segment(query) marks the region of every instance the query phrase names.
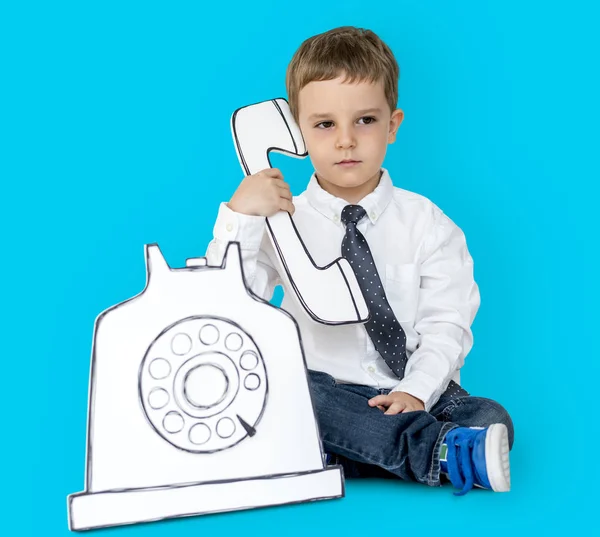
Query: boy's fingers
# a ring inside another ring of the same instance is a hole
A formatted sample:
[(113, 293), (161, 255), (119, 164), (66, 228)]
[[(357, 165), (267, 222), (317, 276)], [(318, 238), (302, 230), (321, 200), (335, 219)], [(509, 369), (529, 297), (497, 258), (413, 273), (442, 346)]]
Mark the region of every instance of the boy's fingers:
[(268, 177), (275, 178), (281, 178), (283, 177), (282, 173), (279, 169), (275, 168), (269, 168), (262, 170), (260, 173)]
[(280, 209), (286, 211), (292, 215), (294, 214), (295, 210), (295, 208), (292, 202), (283, 198), (280, 198)]
[(389, 403), (388, 398), (390, 396), (384, 395), (378, 395), (369, 400), (368, 402), (370, 406), (377, 406), (384, 405)]
[(405, 409), (405, 405), (406, 404), (397, 402), (390, 405), (390, 406), (384, 414), (393, 415), (397, 414), (401, 412)]
[(282, 179), (275, 178), (271, 178), (272, 183), (279, 188), (283, 190), (291, 191), (290, 188), (289, 184), (287, 183)]
[(279, 188), (279, 195), (283, 198), (291, 201), (293, 198), (293, 196), (290, 190), (289, 189)]

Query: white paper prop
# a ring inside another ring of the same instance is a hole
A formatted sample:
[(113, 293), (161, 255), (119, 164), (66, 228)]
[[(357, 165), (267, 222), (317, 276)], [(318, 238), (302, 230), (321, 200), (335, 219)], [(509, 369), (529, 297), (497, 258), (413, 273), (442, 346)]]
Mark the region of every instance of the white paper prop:
[(184, 268), (170, 269), (157, 245), (146, 245), (147, 285), (140, 294), (101, 313), (95, 321), (89, 396), (85, 491), (68, 496), (69, 528), (80, 530), (192, 515), (340, 497), (344, 495), (342, 470), (339, 466), (324, 467), (324, 456), (308, 387), (305, 362), (296, 321), (286, 312), (253, 295), (245, 285), (238, 243), (230, 243), (221, 266), (208, 266), (205, 258), (189, 259)]
[[(337, 325), (367, 322), (369, 311), (356, 277), (348, 261), (341, 257), (321, 268), (316, 265), (301, 238), (289, 213), (282, 211), (267, 218), (267, 231), (279, 263), (279, 273), (286, 281), (288, 289), (293, 289), (302, 309), (312, 319), (322, 324)], [(251, 175), (271, 166), (268, 154), (272, 151), (303, 159), (308, 154), (299, 128), (294, 120), (286, 100), (279, 98), (243, 107), (235, 111), (231, 119), (232, 134), (239, 161), (245, 173)]]

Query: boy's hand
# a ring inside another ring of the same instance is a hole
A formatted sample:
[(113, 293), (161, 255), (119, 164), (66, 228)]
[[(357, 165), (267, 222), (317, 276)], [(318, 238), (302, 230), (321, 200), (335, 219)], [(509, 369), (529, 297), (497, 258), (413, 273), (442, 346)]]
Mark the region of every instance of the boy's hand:
[(368, 403), (372, 407), (377, 407), (385, 411), (385, 414), (394, 415), (403, 412), (407, 412), (424, 410), (424, 405), (421, 400), (405, 392), (393, 392), (387, 395), (380, 395), (370, 399)]
[(240, 184), (228, 204), (229, 208), (236, 212), (251, 215), (269, 217), (281, 210), (288, 211), (292, 216), (295, 210), (289, 185), (283, 180), (283, 176), (280, 170), (275, 168), (267, 168), (255, 174), (245, 177)]

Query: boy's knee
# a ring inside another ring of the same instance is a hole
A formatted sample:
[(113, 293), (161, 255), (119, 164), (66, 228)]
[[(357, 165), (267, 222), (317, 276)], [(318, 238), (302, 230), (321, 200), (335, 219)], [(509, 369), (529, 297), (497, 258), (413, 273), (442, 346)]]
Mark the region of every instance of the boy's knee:
[(509, 448), (512, 449), (514, 438), (514, 425), (509, 413), (502, 405), (493, 400), (485, 399), (486, 403), (487, 403), (485, 413), (487, 424), (498, 423), (502, 423), (508, 428)]

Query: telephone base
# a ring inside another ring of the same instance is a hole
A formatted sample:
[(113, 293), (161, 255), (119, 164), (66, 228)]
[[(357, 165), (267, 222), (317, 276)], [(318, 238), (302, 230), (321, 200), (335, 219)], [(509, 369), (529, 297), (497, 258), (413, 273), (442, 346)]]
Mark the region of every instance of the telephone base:
[(82, 492), (68, 496), (69, 528), (72, 532), (112, 526), (154, 521), (168, 518), (190, 516), (327, 499), (344, 497), (344, 481), (341, 466), (329, 466), (321, 470), (223, 482), (198, 483), (160, 488), (137, 489), (92, 493)]

